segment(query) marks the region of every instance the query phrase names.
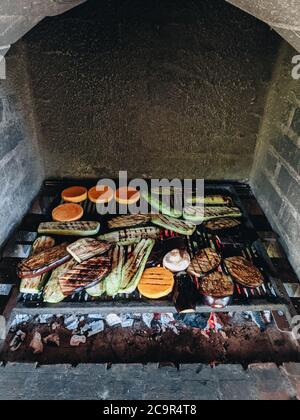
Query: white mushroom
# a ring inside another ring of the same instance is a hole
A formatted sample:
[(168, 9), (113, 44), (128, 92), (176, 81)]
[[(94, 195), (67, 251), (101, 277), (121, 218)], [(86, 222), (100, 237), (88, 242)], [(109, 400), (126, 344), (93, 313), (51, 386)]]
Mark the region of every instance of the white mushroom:
[(188, 267), (190, 264), (191, 260), (189, 255), (187, 251), (185, 250), (174, 249), (165, 256), (163, 262), (164, 267), (169, 270), (175, 273), (178, 272), (185, 271)]

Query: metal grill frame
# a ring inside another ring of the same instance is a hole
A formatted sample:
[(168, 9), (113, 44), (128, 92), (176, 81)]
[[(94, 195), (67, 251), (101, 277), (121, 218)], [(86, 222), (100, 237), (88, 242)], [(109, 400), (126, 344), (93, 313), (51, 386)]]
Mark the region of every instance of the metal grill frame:
[[(51, 180), (45, 182), (40, 194), (34, 202), (29, 213), (25, 217), (15, 233), (3, 248), (1, 254), (2, 258), (0, 262), (0, 281), (8, 283), (18, 285), (19, 281), (15, 273), (15, 268), (20, 259), (19, 255), (28, 252), (37, 235), (37, 228), (40, 222), (51, 220), (51, 209), (61, 202), (60, 194), (63, 189), (72, 185), (84, 185), (89, 188), (97, 184), (96, 180)], [(12, 317), (18, 314), (32, 314), (36, 315), (44, 313), (51, 314), (82, 314), (97, 313), (106, 314), (114, 312), (119, 313), (147, 313), (156, 312), (167, 313), (176, 312), (173, 302), (165, 300), (161, 301), (140, 300), (135, 298), (127, 298), (115, 300), (100, 300), (89, 302), (85, 301), (65, 302), (53, 305), (45, 304), (40, 301), (36, 301), (33, 297), (29, 298), (26, 303), (20, 301), (20, 295), (15, 300), (15, 306), (12, 312)], [(266, 310), (283, 312), (290, 324), (297, 313), (281, 281), (276, 274), (275, 269), (261, 240), (257, 237), (252, 246), (251, 252), (255, 253), (261, 260), (268, 277), (267, 292), (264, 296), (256, 296), (234, 299), (232, 304), (225, 308), (216, 309), (198, 303), (196, 309), (197, 313), (224, 312), (262, 311)], [(246, 227), (255, 232), (255, 229), (241, 199), (254, 197), (248, 184), (229, 181), (216, 182), (208, 181), (206, 185), (206, 193), (230, 195), (236, 204), (243, 211)], [(90, 220), (97, 220), (97, 213), (94, 217), (90, 216), (93, 203), (85, 202), (85, 212)]]

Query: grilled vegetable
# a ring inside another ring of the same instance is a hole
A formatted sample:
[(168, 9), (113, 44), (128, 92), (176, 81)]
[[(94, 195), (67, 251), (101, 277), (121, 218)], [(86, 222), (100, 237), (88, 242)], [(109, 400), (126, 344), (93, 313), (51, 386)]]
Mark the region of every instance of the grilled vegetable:
[(166, 254), (163, 260), (163, 266), (167, 269), (174, 273), (176, 273), (181, 272), (186, 270), (190, 264), (191, 260), (189, 253), (185, 250), (179, 249), (173, 249), (173, 250)]
[(87, 200), (87, 190), (85, 187), (79, 186), (75, 186), (67, 188), (63, 191), (61, 195), (63, 200), (66, 202), (73, 203), (80, 203), (86, 200)]
[(67, 247), (67, 250), (76, 261), (80, 263), (87, 260), (105, 253), (111, 248), (111, 244), (107, 242), (101, 242), (95, 239), (89, 238), (85, 238), (79, 240), (72, 244)]
[(137, 203), (140, 199), (140, 192), (136, 189), (132, 187), (120, 187), (115, 193), (115, 198), (118, 203), (126, 205), (131, 205)]
[[(26, 294), (37, 294), (41, 291), (45, 284), (50, 274), (47, 273), (33, 278), (25, 278), (21, 280), (20, 288), (20, 292)], [(55, 241), (53, 238), (49, 237), (42, 236), (42, 237), (37, 238), (32, 247), (31, 257), (32, 256), (36, 255), (42, 252), (55, 246)]]
[(92, 203), (99, 204), (104, 204), (108, 203), (112, 201), (114, 197), (114, 191), (110, 186), (106, 185), (97, 185), (89, 190), (88, 195), (89, 199)]
[(149, 239), (147, 240), (143, 240), (137, 245), (132, 254), (124, 266), (122, 272), (122, 276), (121, 287), (118, 293), (129, 294), (135, 291), (139, 283), (141, 277), (145, 268), (146, 264), (156, 241)]
[(105, 280), (106, 292), (108, 296), (113, 296), (117, 294), (120, 288), (122, 279), (122, 272), (125, 261), (125, 251), (123, 246), (116, 245), (113, 251), (112, 260), (112, 268), (111, 272)]
[(21, 278), (33, 278), (39, 276), (52, 270), (63, 264), (68, 261), (71, 257), (67, 250), (67, 244), (65, 243), (60, 245), (59, 245), (45, 251), (36, 255), (30, 257), (22, 261), (18, 266), (18, 276)]
[(46, 250), (54, 247), (55, 245), (55, 240), (52, 238), (48, 236), (40, 236), (42, 237), (38, 237), (33, 244), (31, 254), (33, 256), (38, 254)]
[(118, 229), (122, 228), (135, 227), (141, 225), (147, 224), (151, 221), (151, 217), (150, 215), (142, 214), (137, 214), (135, 215), (127, 215), (114, 218), (108, 222), (108, 227), (111, 229)]
[(26, 278), (22, 279), (20, 286), (20, 293), (25, 294), (33, 294), (31, 295), (39, 294), (46, 282), (49, 277), (49, 273), (47, 273), (40, 276), (35, 277), (31, 278)]
[(196, 204), (215, 205), (222, 206), (220, 205), (224, 205), (231, 206), (233, 201), (232, 201), (231, 197), (227, 196), (219, 195), (212, 195), (210, 196), (200, 197), (196, 197), (188, 198), (187, 201), (188, 204)]
[(91, 287), (95, 285), (105, 278), (109, 272), (111, 268), (111, 259), (108, 257), (95, 257), (76, 266), (61, 276), (60, 275), (59, 281), (63, 294), (67, 297), (80, 290)]
[(82, 221), (75, 222), (51, 222), (41, 223), (38, 229), (38, 233), (43, 234), (55, 235), (62, 236), (83, 236), (81, 237), (93, 236), (99, 233), (100, 227), (100, 223), (96, 222)]
[(156, 267), (149, 269), (145, 270), (139, 283), (138, 288), (140, 293), (147, 298), (152, 299), (159, 299), (169, 295), (172, 291), (174, 286), (174, 277), (172, 273), (168, 270), (164, 268)]
[(204, 278), (200, 283), (200, 290), (205, 296), (209, 296), (219, 298), (228, 297), (234, 295), (234, 285), (230, 277), (231, 276), (227, 276), (221, 272), (215, 271)]
[(151, 188), (151, 193), (157, 195), (167, 196), (176, 195), (181, 195), (182, 197), (183, 192), (183, 188), (173, 187), (158, 187), (156, 188)]
[(236, 219), (230, 218), (221, 218), (223, 219), (218, 219), (206, 222), (204, 225), (205, 228), (212, 231), (217, 231), (221, 230), (232, 229), (237, 227), (241, 225), (241, 221)]
[(53, 221), (60, 222), (69, 222), (76, 221), (80, 220), (83, 216), (84, 214), (84, 210), (82, 206), (78, 204), (70, 203), (66, 203), (68, 204), (64, 204), (60, 205), (54, 209), (53, 209), (52, 213), (52, 217)]
[(184, 208), (184, 218), (189, 221), (194, 222), (200, 222), (212, 220), (222, 218), (242, 217), (242, 214), (239, 208), (234, 207), (220, 206), (205, 206), (203, 215), (203, 206), (193, 206)]
[(160, 233), (160, 229), (153, 227), (142, 227), (144, 228), (127, 229), (113, 232), (99, 236), (97, 240), (106, 241), (112, 243), (123, 245), (132, 245), (144, 239), (155, 239), (153, 240), (159, 239)]
[(195, 232), (196, 228), (197, 227), (193, 224), (182, 220), (175, 219), (167, 216), (161, 215), (153, 215), (152, 218), (152, 223), (159, 226), (177, 233), (182, 234), (180, 235), (190, 236)]
[(174, 218), (180, 218), (182, 215), (182, 211), (172, 208), (168, 205), (155, 196), (145, 192), (142, 192), (142, 197), (148, 202), (151, 207), (151, 208), (155, 209), (161, 213)]
[(91, 296), (92, 297), (100, 297), (106, 293), (106, 279), (95, 285), (86, 289), (87, 294)]
[(59, 278), (61, 277), (70, 270), (74, 268), (78, 263), (73, 259), (63, 265), (54, 270), (48, 282), (45, 287), (44, 292), (43, 299), (45, 303), (55, 304), (59, 303), (65, 299), (65, 297), (63, 293), (59, 282)]
[(260, 287), (264, 282), (264, 277), (260, 271), (253, 263), (242, 257), (237, 256), (235, 257), (228, 258), (224, 261), (229, 272), (236, 281), (245, 287), (254, 288)]
[(202, 249), (198, 254), (194, 256), (189, 267), (188, 268), (188, 272), (194, 276), (201, 277), (206, 274), (213, 270), (217, 269), (221, 263), (221, 257), (214, 250), (210, 248)]
[(185, 207), (184, 209), (183, 216), (185, 220), (195, 223), (202, 223), (204, 219), (204, 213), (205, 215), (204, 206), (191, 206), (189, 207)]

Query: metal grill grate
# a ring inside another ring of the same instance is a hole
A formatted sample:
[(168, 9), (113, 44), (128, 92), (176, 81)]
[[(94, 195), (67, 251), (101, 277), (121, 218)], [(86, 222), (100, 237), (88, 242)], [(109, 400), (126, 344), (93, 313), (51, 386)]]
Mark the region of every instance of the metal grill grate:
[[(221, 311), (281, 310), (289, 313), (293, 312), (293, 307), (280, 281), (274, 275), (273, 268), (253, 226), (252, 222), (243, 207), (242, 200), (253, 197), (249, 186), (245, 184), (227, 183), (207, 183), (206, 188), (206, 194), (215, 194), (230, 195), (236, 205), (243, 209), (244, 215), (244, 222), (242, 227), (233, 229), (229, 233), (209, 234), (200, 226), (192, 237), (187, 239), (167, 230), (163, 231), (156, 247), (157, 255), (151, 256), (148, 266), (153, 266), (161, 264), (159, 247), (167, 247), (171, 245), (171, 241), (186, 241), (187, 247), (192, 257), (199, 250), (205, 247), (212, 247), (222, 255), (223, 259), (235, 255), (240, 255), (254, 262), (264, 275), (265, 281), (262, 287), (255, 289), (248, 289), (236, 284), (234, 297), (231, 305)], [(121, 312), (171, 312), (175, 310), (171, 297), (163, 301), (148, 301), (141, 297), (138, 292), (128, 295), (118, 295), (113, 298), (106, 297), (94, 298), (90, 297), (85, 290), (75, 294), (58, 305), (51, 305), (44, 304), (42, 291), (39, 295), (20, 295), (16, 311), (20, 312), (29, 310), (49, 312), (64, 312), (77, 311), (81, 313), (89, 312), (93, 309), (105, 313), (114, 310)], [(11, 283), (20, 284), (16, 277), (15, 268), (20, 259), (25, 258), (29, 255), (31, 246), (36, 238), (38, 225), (42, 222), (51, 220), (51, 212), (54, 207), (61, 203), (60, 193), (66, 187), (77, 184), (85, 185), (89, 188), (96, 184), (92, 181), (76, 182), (48, 181), (45, 185), (40, 195), (34, 203), (31, 211), (24, 219), (19, 230), (11, 239), (3, 250), (0, 266), (0, 274), (5, 275), (9, 278)], [(87, 200), (83, 205), (85, 213), (84, 218), (88, 220), (99, 220), (96, 205)], [(211, 312), (213, 308), (202, 306), (200, 295), (196, 311), (203, 312)], [(223, 263), (222, 268), (227, 275), (226, 268)]]

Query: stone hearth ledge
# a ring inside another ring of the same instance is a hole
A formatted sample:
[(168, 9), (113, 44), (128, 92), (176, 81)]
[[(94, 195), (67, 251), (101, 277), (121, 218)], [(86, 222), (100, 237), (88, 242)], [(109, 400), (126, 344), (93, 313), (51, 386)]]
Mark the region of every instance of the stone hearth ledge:
[(183, 364), (178, 368), (171, 364), (166, 365), (154, 364), (130, 364), (118, 365), (96, 364), (80, 365), (73, 367), (69, 365), (39, 366), (35, 364), (9, 364), (0, 366), (0, 400), (28, 400), (32, 399), (47, 400), (120, 400), (241, 400), (300, 400), (300, 364), (283, 364), (280, 368), (274, 364), (260, 364), (250, 365), (246, 371), (241, 365), (220, 365), (213, 368), (207, 365), (197, 365)]

